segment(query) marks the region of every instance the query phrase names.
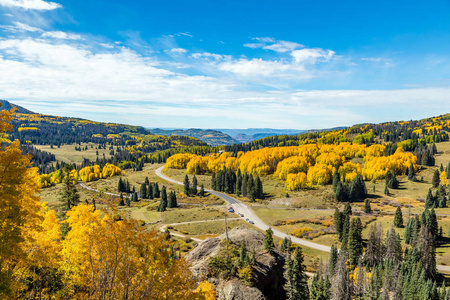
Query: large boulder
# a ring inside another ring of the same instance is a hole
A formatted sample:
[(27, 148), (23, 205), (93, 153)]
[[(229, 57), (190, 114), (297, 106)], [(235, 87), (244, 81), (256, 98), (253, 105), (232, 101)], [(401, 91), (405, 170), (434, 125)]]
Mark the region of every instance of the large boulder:
[[(254, 249), (256, 253), (256, 262), (253, 267), (254, 281), (254, 286), (250, 287), (246, 285), (238, 279), (225, 280), (218, 278), (209, 278), (210, 281), (215, 283), (218, 294), (218, 299), (225, 300), (256, 299), (285, 299), (285, 293), (283, 287), (284, 282), (283, 275), (284, 257), (276, 251), (271, 255), (264, 250), (264, 234), (258, 231), (239, 226), (233, 229), (228, 232), (228, 239), (234, 244), (239, 247), (244, 239), (245, 241), (247, 250), (250, 252)], [(186, 255), (186, 260), (190, 263), (192, 272), (195, 276), (208, 275), (207, 265), (210, 257), (217, 256), (222, 246), (221, 241), (226, 239), (226, 235), (224, 234), (216, 238), (208, 239), (202, 242), (194, 249)]]

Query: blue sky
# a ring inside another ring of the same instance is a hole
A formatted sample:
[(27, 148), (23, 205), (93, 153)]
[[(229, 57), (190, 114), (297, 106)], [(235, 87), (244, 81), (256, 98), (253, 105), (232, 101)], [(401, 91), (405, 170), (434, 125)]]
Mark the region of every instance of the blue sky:
[(9, 100), (37, 112), (154, 127), (207, 128), (235, 128), (262, 127), (307, 129), (351, 125), (357, 123), (416, 119), (450, 112), (450, 1), (263, 1), (116, 1), (88, 1), (0, 0), (0, 98)]

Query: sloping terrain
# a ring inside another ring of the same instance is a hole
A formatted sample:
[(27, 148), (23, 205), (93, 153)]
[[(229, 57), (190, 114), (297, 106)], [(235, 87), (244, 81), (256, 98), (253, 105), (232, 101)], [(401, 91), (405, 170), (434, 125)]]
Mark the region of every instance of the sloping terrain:
[(148, 130), (154, 134), (168, 136), (174, 135), (183, 136), (187, 136), (196, 138), (203, 141), (211, 146), (228, 145), (232, 145), (240, 142), (220, 131), (207, 129), (208, 130), (198, 129), (188, 129), (184, 130), (180, 129), (170, 130), (166, 130), (157, 128), (155, 129), (150, 129)]

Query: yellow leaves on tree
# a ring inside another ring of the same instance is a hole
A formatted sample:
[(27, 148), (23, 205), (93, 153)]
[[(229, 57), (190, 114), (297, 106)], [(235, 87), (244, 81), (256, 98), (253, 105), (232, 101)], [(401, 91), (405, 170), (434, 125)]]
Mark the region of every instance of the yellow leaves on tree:
[(340, 166), (338, 170), (340, 177), (342, 181), (349, 182), (353, 181), (356, 177), (358, 175), (362, 173), (361, 166), (360, 164), (355, 164), (351, 162), (347, 162)]
[(316, 164), (309, 169), (307, 175), (307, 179), (309, 183), (316, 185), (322, 185), (330, 183), (332, 178), (332, 175), (334, 171), (334, 167), (329, 165), (323, 164)]
[(449, 179), (447, 178), (447, 174), (445, 170), (441, 172), (440, 177), (441, 184), (448, 187), (449, 185)]
[(27, 255), (23, 249), (23, 244), (33, 237), (28, 230), (35, 229), (40, 220), (38, 213), (40, 210), (40, 205), (39, 198), (35, 195), (39, 192), (40, 182), (37, 172), (37, 168), (30, 168), (30, 157), (22, 155), (18, 140), (8, 144), (6, 136), (6, 131), (12, 128), (9, 124), (12, 112), (0, 111), (0, 135), (2, 139), (0, 143), (0, 251), (0, 298), (4, 292), (9, 291), (11, 286), (11, 274), (14, 270), (14, 266)]
[(225, 152), (224, 153), (210, 157), (208, 157), (207, 171), (209, 172), (216, 173), (223, 169), (224, 167), (231, 170), (236, 171), (237, 167), (236, 163), (237, 159), (233, 157), (230, 156), (229, 153)]
[(193, 154), (179, 153), (180, 154), (176, 154), (168, 158), (166, 164), (168, 168), (179, 169), (185, 169), (189, 161), (193, 158), (197, 156), (198, 155)]
[(201, 282), (200, 282), (197, 288), (196, 292), (203, 294), (205, 300), (213, 300), (217, 299), (217, 293), (216, 293), (214, 284), (211, 283), (207, 281), (203, 281)]
[(300, 173), (294, 174), (287, 174), (286, 182), (285, 187), (286, 190), (298, 190), (304, 188), (308, 186), (307, 176), (305, 173), (301, 172)]
[(103, 178), (107, 178), (122, 174), (122, 170), (118, 167), (112, 164), (108, 163), (102, 168), (98, 165), (90, 166), (82, 168), (79, 172), (79, 175), (81, 179), (85, 182), (89, 182), (97, 180)]
[(307, 158), (299, 156), (292, 156), (278, 163), (276, 171), (273, 175), (283, 180), (287, 180), (288, 174), (292, 174), (293, 175), (301, 172), (306, 173), (311, 165), (311, 162), (307, 160)]
[[(358, 174), (363, 174), (367, 180), (384, 177), (388, 171), (393, 170), (398, 174), (404, 174), (407, 168), (412, 163), (417, 172), (417, 159), (412, 153), (405, 152), (402, 148), (398, 148), (395, 154), (388, 157), (384, 156), (386, 146), (377, 144), (370, 146), (363, 144), (352, 144), (345, 141), (337, 145), (319, 144), (312, 144), (296, 146), (267, 148), (260, 149), (239, 154), (237, 158), (231, 157), (229, 153), (203, 157), (192, 154), (177, 154), (169, 158), (167, 166), (175, 168), (188, 168), (186, 173), (196, 173), (198, 168), (203, 172), (216, 173), (225, 167), (235, 171), (239, 170), (243, 173), (247, 173), (259, 176), (273, 174), (277, 177), (286, 181), (286, 188), (291, 191), (308, 186), (330, 183), (335, 166), (340, 166), (339, 171), (342, 181), (351, 182)], [(364, 168), (358, 163), (349, 162), (354, 158), (364, 158)], [(303, 175), (298, 173), (306, 173), (306, 182)]]
[(112, 164), (108, 163), (103, 167), (102, 172), (102, 178), (106, 178), (111, 177), (116, 175), (120, 175), (122, 174), (122, 170), (118, 167)]
[(196, 174), (197, 172), (197, 170), (203, 171), (203, 172), (207, 171), (208, 162), (208, 158), (206, 157), (199, 156), (195, 156), (187, 163), (186, 168), (186, 173), (191, 174)]
[(191, 274), (183, 260), (173, 260), (169, 245), (157, 231), (144, 229), (139, 222), (129, 220), (115, 221), (108, 215), (104, 215), (99, 211), (94, 211), (92, 206), (79, 205), (67, 213), (67, 222), (71, 229), (63, 242), (62, 259), (61, 269), (66, 287), (65, 293), (73, 299), (93, 298), (116, 299), (204, 299), (202, 294), (195, 291), (196, 286)]
[(40, 175), (41, 187), (44, 187), (42, 188), (53, 186), (57, 184), (62, 182), (63, 177), (63, 173), (61, 170), (57, 170), (53, 172), (52, 172), (49, 174), (42, 174)]
[(366, 157), (363, 170), (362, 169), (363, 174), (367, 180), (371, 180), (380, 178), (384, 178), (389, 171), (393, 170), (397, 174), (405, 174), (407, 169), (410, 165), (412, 163), (415, 170), (417, 171), (418, 168), (417, 163), (417, 157), (413, 154), (409, 152), (404, 152), (403, 148), (398, 148), (394, 154), (389, 156), (373, 157)]
[(327, 153), (323, 153), (316, 157), (316, 164), (325, 164), (334, 166), (339, 165), (339, 166), (343, 164), (345, 160), (345, 156), (341, 156), (333, 152), (329, 152)]
[[(54, 210), (48, 211), (45, 204), (41, 204), (37, 196), (40, 186), (40, 179), (35, 168), (30, 168), (30, 157), (22, 154), (18, 142), (6, 141), (6, 130), (9, 130), (10, 112), (0, 112), (0, 134), (2, 138), (0, 148), (0, 299), (58, 299), (62, 297), (70, 299), (204, 299), (208, 294), (210, 299), (215, 299), (211, 287), (197, 288), (193, 277), (184, 261), (174, 259), (170, 246), (158, 232), (142, 227), (140, 222), (126, 220), (117, 222), (107, 213), (95, 211), (92, 206), (80, 205), (68, 210), (66, 221), (70, 230), (63, 241), (61, 238), (61, 226)], [(109, 166), (105, 175), (113, 174), (117, 169)], [(67, 174), (68, 180), (74, 180), (73, 174)]]

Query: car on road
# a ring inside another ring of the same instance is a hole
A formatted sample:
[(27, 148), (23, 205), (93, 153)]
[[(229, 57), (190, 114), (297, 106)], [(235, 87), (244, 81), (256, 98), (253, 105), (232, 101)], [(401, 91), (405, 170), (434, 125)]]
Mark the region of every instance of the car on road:
[(249, 220), (250, 225), (251, 224), (253, 224), (255, 223), (251, 220)]
[(250, 221), (247, 217), (246, 220), (248, 223)]

